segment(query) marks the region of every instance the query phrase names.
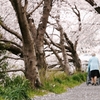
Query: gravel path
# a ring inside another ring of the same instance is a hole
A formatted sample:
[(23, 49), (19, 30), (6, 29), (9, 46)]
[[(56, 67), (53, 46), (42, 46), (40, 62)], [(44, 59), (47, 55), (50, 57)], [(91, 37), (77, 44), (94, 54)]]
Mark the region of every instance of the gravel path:
[(65, 93), (59, 94), (54, 94), (52, 93), (47, 95), (36, 97), (33, 99), (31, 100), (100, 100), (100, 85), (96, 86), (92, 86), (90, 83), (87, 87), (86, 83), (84, 83), (79, 86), (77, 86), (72, 89), (67, 90)]

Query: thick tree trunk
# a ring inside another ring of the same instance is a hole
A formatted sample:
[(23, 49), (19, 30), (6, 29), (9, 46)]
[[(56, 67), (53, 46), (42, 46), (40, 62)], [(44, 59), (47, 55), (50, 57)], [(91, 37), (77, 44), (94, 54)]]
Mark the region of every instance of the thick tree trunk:
[(29, 79), (30, 82), (32, 87), (34, 88), (36, 86), (40, 86), (41, 84), (39, 76), (39, 74), (38, 70), (36, 66), (37, 65), (36, 58), (36, 54), (34, 45), (34, 41), (32, 37), (32, 33), (31, 33), (27, 18), (26, 11), (26, 7), (27, 3), (24, 7), (21, 5), (21, 0), (10, 0), (15, 11), (17, 16), (18, 21), (22, 36), (23, 42), (23, 56), (25, 64), (25, 75), (27, 79)]
[(28, 78), (31, 82), (32, 86), (38, 85), (39, 87), (41, 83), (39, 77), (39, 75), (37, 68), (38, 68), (41, 70), (39, 71), (41, 75), (40, 76), (43, 76), (44, 78), (46, 67), (47, 67), (45, 59), (44, 46), (44, 35), (46, 28), (47, 23), (50, 11), (51, 11), (52, 5), (52, 0), (44, 0), (43, 15), (41, 18), (40, 23), (37, 30), (35, 28), (34, 23), (32, 19), (29, 19), (30, 14), (29, 16), (26, 11), (27, 9), (28, 2), (29, 1), (25, 0), (25, 5), (22, 6), (21, 1), (22, 0), (10, 0), (16, 13), (22, 36), (23, 44), (23, 54), (25, 65), (25, 74), (26, 78)]
[[(37, 87), (41, 86), (40, 77), (39, 79), (39, 74), (38, 70), (36, 66), (37, 62), (36, 64), (36, 59), (35, 50), (34, 52), (35, 48), (33, 48), (32, 44), (33, 46), (33, 42), (30, 46), (29, 44), (25, 44), (24, 47), (24, 55), (25, 69), (25, 74), (26, 78), (30, 80), (31, 84), (32, 87), (36, 87), (39, 86)], [(32, 48), (29, 47), (31, 46)]]
[[(32, 18), (30, 19), (28, 16), (29, 27), (30, 25), (30, 30), (32, 34), (33, 39), (35, 44), (33, 45), (35, 45), (36, 55), (37, 65), (36, 65), (39, 70), (40, 68), (39, 72), (42, 83), (43, 83), (43, 82), (45, 78), (44, 75), (45, 77), (46, 69), (46, 65), (47, 67), (45, 59), (45, 55), (41, 55), (45, 53), (43, 52), (44, 53), (39, 52), (42, 51), (38, 49), (41, 49), (37, 46), (40, 44), (36, 41), (41, 41), (37, 39), (37, 30), (34, 24), (34, 22)], [(43, 46), (44, 48), (44, 43), (42, 47), (44, 50)], [(43, 36), (41, 37), (38, 39), (43, 38)], [(45, 64), (45, 65), (44, 66), (44, 64)]]
[(45, 74), (47, 66), (45, 59), (44, 46), (44, 36), (46, 29), (47, 24), (49, 15), (52, 7), (52, 0), (44, 0), (43, 15), (41, 18), (40, 23), (37, 30), (36, 43), (36, 47), (37, 61), (37, 65), (40, 70), (40, 74), (42, 78), (43, 81), (43, 76), (45, 79)]

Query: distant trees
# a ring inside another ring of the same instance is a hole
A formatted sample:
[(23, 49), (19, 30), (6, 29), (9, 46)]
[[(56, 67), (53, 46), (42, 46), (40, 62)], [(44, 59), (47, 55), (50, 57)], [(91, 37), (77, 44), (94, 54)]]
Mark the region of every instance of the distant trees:
[[(60, 3), (60, 7), (57, 9), (59, 10), (57, 14), (58, 15), (53, 16), (53, 15), (52, 13), (51, 18), (54, 18), (52, 19), (56, 21), (54, 23), (50, 22), (48, 23), (53, 26), (54, 30), (58, 31), (59, 34), (58, 34), (54, 32), (51, 34), (55, 34), (59, 35), (59, 43), (54, 43), (52, 39), (48, 36), (46, 37), (49, 38), (50, 41), (53, 46), (57, 48), (57, 49), (54, 50), (59, 54), (55, 54), (58, 60), (61, 67), (62, 67), (64, 68), (62, 69), (67, 69), (68, 72), (67, 73), (70, 73), (70, 68), (71, 66), (69, 65), (69, 61), (71, 64), (72, 62), (75, 67), (77, 71), (81, 71), (81, 66), (82, 68), (81, 62), (78, 55), (77, 50), (78, 38), (79, 40), (77, 33), (79, 33), (79, 30), (80, 32), (82, 27), (81, 24), (81, 17), (80, 12), (76, 6), (76, 4), (73, 8), (67, 1), (66, 5), (68, 4), (72, 10), (72, 13), (75, 13), (76, 17), (78, 20), (78, 27), (77, 31), (78, 30), (75, 34), (74, 36), (77, 35), (75, 38), (74, 44), (72, 39), (71, 41), (71, 38), (68, 37), (69, 33), (67, 33), (67, 27), (65, 32), (65, 29), (62, 27), (66, 27), (62, 25), (61, 20), (62, 19), (60, 19), (62, 15), (60, 14), (63, 14), (59, 12), (64, 10), (61, 9), (62, 7)], [(59, 56), (60, 53), (62, 53), (62, 56)], [(64, 65), (66, 67), (63, 67)], [(67, 8), (66, 6), (65, 9)], [(67, 26), (67, 21), (66, 24)], [(71, 32), (70, 34), (72, 34)], [(66, 72), (66, 70), (64, 71)], [(59, 4), (58, 5), (59, 7)], [(48, 33), (49, 35), (49, 32)]]

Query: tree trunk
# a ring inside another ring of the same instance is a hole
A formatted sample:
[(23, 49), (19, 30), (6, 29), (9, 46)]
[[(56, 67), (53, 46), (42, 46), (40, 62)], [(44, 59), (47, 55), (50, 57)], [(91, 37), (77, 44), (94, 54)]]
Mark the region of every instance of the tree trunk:
[[(16, 13), (22, 36), (23, 44), (23, 54), (25, 65), (25, 74), (26, 78), (28, 78), (31, 82), (32, 86), (36, 86), (34, 85), (40, 86), (41, 83), (39, 77), (39, 73), (40, 71), (41, 76), (44, 78), (47, 65), (46, 65), (44, 49), (44, 35), (46, 28), (47, 23), (50, 11), (51, 11), (52, 5), (52, 0), (44, 0), (43, 15), (41, 18), (40, 23), (37, 30), (36, 29), (34, 23), (34, 21), (28, 17), (30, 17), (26, 11), (27, 11), (27, 8), (28, 2), (29, 1), (25, 0), (25, 5), (23, 6), (22, 7), (21, 0), (10, 0)], [(39, 72), (37, 68), (41, 69), (40, 70)]]
[(40, 23), (37, 30), (36, 43), (36, 47), (37, 61), (37, 65), (40, 70), (39, 73), (40, 71), (40, 75), (43, 81), (44, 77), (45, 79), (45, 74), (47, 66), (45, 59), (44, 46), (44, 36), (46, 29), (47, 24), (49, 15), (52, 7), (52, 0), (44, 0), (43, 15), (41, 18)]
[(69, 69), (69, 63), (67, 54), (65, 49), (64, 42), (65, 44), (64, 35), (63, 29), (59, 23), (58, 21), (58, 25), (60, 33), (60, 43), (62, 52), (63, 62), (63, 67), (64, 71), (68, 76), (70, 74)]
[(79, 58), (78, 54), (75, 52), (73, 53), (72, 51), (73, 55), (72, 53), (73, 62), (74, 66), (78, 66), (76, 68), (77, 71), (81, 71), (81, 66), (82, 68), (81, 61)]
[(72, 59), (69, 59), (70, 62), (74, 62), (73, 63), (77, 71), (81, 71), (81, 66), (82, 68), (81, 61), (82, 60), (80, 60), (76, 50), (77, 46), (77, 40), (74, 45), (69, 39), (66, 33), (64, 33), (65, 38), (68, 45), (68, 48), (66, 45), (66, 49), (71, 53), (70, 56)]
[(10, 0), (15, 11), (17, 16), (18, 21), (22, 36), (23, 42), (22, 40), (23, 44), (23, 56), (25, 64), (25, 75), (27, 79), (29, 79), (30, 82), (32, 87), (35, 88), (33, 87), (39, 86), (41, 85), (40, 78), (39, 79), (39, 74), (38, 70), (36, 66), (37, 64), (36, 60), (36, 56), (34, 44), (34, 41), (32, 37), (32, 33), (31, 33), (27, 19), (26, 11), (25, 7), (26, 9), (26, 5), (23, 7), (21, 4), (21, 0)]

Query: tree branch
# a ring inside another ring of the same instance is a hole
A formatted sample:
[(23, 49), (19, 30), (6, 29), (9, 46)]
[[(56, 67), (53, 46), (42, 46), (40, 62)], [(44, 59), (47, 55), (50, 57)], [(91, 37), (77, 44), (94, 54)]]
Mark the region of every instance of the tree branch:
[(81, 19), (80, 12), (75, 4), (75, 8), (73, 8), (68, 2), (68, 4), (71, 8), (75, 14), (78, 18), (79, 24), (79, 31), (81, 31), (81, 25), (82, 27), (81, 23)]
[(84, 0), (86, 1), (92, 6), (97, 6), (97, 4), (93, 1), (95, 0)]
[(10, 33), (14, 35), (22, 41), (22, 37), (19, 35), (20, 34), (11, 29), (5, 24), (4, 24), (3, 20), (1, 23), (0, 21), (0, 25), (3, 26), (1, 27)]
[(14, 72), (23, 71), (21, 72), (25, 73), (25, 70), (21, 69), (15, 69), (17, 70), (12, 70), (0, 71), (0, 73), (5, 73), (10, 72)]
[(38, 4), (35, 8), (36, 9), (34, 9), (27, 15), (29, 16), (37, 9), (38, 9), (41, 4), (42, 4), (44, 0), (43, 0), (39, 3)]
[(24, 5), (25, 12), (27, 10), (28, 2), (28, 0), (25, 0), (25, 7)]
[(52, 44), (60, 49), (61, 49), (61, 46), (60, 46), (56, 43), (53, 42), (47, 33), (46, 34), (47, 38), (51, 41), (51, 45)]
[[(22, 58), (17, 58), (5, 56), (1, 59), (3, 60), (5, 59), (9, 59), (20, 60), (25, 60)], [(1, 60), (0, 59), (0, 61), (1, 61)]]
[(21, 46), (14, 42), (7, 40), (0, 39), (0, 41), (7, 43), (13, 44), (18, 47), (21, 48), (23, 48)]
[(44, 39), (44, 40), (47, 44), (49, 47), (53, 52), (59, 61), (60, 65), (63, 66), (62, 59), (58, 54), (54, 48), (50, 46), (50, 42), (47, 41), (47, 39)]
[[(10, 44), (0, 43), (0, 50), (7, 50), (13, 53), (13, 54), (15, 54), (15, 55), (19, 55), (20, 57), (23, 57), (23, 52), (22, 49)], [(20, 55), (19, 55), (20, 54)]]
[(93, 6), (96, 11), (100, 14), (100, 6), (97, 6), (96, 2), (93, 0), (84, 0), (87, 2), (92, 6)]

